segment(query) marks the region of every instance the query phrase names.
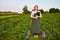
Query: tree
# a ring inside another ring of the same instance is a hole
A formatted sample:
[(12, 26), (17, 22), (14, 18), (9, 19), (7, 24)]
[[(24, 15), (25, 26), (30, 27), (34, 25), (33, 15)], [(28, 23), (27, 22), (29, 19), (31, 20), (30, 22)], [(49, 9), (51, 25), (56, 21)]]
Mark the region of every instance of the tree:
[(53, 8), (50, 8), (49, 11), (49, 13), (56, 13), (60, 12), (58, 8), (57, 9)]
[(49, 11), (49, 13), (55, 13), (55, 8), (50, 8)]
[(29, 11), (27, 6), (25, 5), (23, 9), (23, 13), (27, 14), (31, 12)]
[(38, 10), (42, 13), (44, 13), (44, 10), (42, 9)]
[(54, 10), (57, 12), (60, 12), (60, 10), (58, 8)]

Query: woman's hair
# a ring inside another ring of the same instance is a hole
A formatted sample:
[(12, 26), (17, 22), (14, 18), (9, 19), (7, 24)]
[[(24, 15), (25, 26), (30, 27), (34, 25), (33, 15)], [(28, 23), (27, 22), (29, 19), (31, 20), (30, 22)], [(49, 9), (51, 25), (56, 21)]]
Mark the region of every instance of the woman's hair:
[[(36, 6), (38, 8), (38, 5), (35, 5), (34, 7), (34, 11)], [(37, 9), (37, 10), (38, 10), (39, 9)]]

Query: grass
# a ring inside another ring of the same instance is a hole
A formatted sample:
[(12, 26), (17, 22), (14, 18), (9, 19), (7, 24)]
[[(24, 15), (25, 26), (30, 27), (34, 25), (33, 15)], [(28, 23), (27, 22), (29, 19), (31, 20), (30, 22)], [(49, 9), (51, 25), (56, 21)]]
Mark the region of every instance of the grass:
[[(29, 14), (20, 14), (18, 15), (10, 15), (6, 16), (8, 15), (2, 16), (0, 16), (0, 40), (25, 40), (25, 37), (28, 29), (32, 29), (31, 28), (32, 23), (31, 25), (32, 21)], [(40, 20), (40, 26), (41, 24), (40, 31), (44, 31), (45, 31), (45, 32), (47, 36), (44, 40), (60, 40), (60, 13), (55, 13), (57, 14), (52, 13), (50, 14), (42, 14), (43, 16)], [(30, 35), (31, 40), (34, 40), (33, 35)], [(40, 40), (42, 40), (42, 32), (40, 34)], [(37, 40), (36, 38), (35, 40)]]

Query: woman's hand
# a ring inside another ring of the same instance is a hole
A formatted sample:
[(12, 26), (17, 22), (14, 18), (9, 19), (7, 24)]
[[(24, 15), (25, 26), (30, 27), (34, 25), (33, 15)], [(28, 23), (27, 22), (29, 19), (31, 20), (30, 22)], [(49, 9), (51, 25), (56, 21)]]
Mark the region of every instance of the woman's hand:
[(35, 16), (38, 18), (40, 18), (40, 16)]
[(36, 16), (35, 19), (41, 18), (40, 17), (40, 16)]
[(35, 19), (39, 18), (37, 17), (36, 15)]

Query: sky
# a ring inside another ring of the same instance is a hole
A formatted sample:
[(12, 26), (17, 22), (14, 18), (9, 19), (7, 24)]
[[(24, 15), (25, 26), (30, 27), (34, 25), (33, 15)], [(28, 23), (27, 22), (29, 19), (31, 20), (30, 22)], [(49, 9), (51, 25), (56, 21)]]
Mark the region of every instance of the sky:
[(51, 8), (59, 8), (60, 10), (60, 0), (0, 0), (0, 11), (9, 11), (18, 12), (22, 12), (23, 7), (26, 5), (27, 5), (29, 11), (30, 10), (31, 11), (33, 9), (34, 5), (38, 5), (39, 7), (39, 9), (43, 9), (43, 10), (47, 11)]

